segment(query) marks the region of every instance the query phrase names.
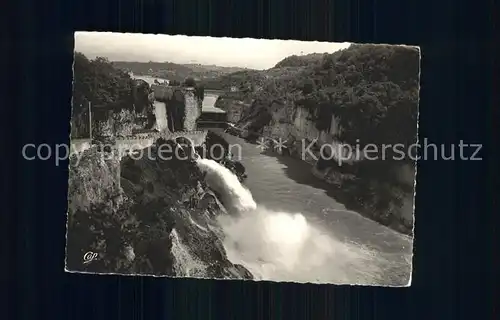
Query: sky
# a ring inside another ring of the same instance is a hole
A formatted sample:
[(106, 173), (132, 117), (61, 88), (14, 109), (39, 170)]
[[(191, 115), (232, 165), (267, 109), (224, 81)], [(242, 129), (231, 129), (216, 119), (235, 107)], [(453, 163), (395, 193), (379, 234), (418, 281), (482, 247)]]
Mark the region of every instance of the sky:
[(239, 38), (191, 37), (180, 35), (164, 35), (100, 32), (75, 32), (75, 50), (83, 53), (91, 59), (101, 55), (112, 61), (162, 62), (166, 61), (181, 64), (194, 63), (232, 67), (239, 67), (255, 69), (266, 69), (271, 68), (278, 62), (287, 56), (314, 53), (334, 52), (348, 47), (350, 43), (339, 43), (310, 41), (256, 39), (246, 38)]

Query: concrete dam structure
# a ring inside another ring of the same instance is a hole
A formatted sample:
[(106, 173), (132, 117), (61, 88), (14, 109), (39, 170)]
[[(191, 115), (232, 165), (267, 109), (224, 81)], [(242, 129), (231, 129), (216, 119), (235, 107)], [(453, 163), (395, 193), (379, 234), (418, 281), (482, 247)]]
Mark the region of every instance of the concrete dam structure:
[[(154, 93), (156, 103), (165, 103), (166, 114), (169, 131), (175, 131), (178, 127), (182, 127), (186, 131), (194, 130), (194, 128), (227, 127), (227, 112), (214, 106), (222, 91), (206, 90), (202, 100), (196, 97), (194, 88), (169, 87), (164, 85), (153, 84), (151, 87)], [(185, 117), (181, 123), (176, 124), (175, 117)], [(158, 114), (164, 113), (161, 110)], [(186, 107), (182, 111), (182, 106)], [(156, 120), (160, 123), (160, 120)]]
[[(152, 84), (151, 87), (153, 91), (155, 102), (165, 103), (166, 115), (166, 121), (168, 130), (172, 132), (181, 131), (192, 131), (196, 129), (196, 121), (201, 116), (202, 110), (202, 101), (195, 96), (195, 88), (170, 87), (163, 85)], [(162, 123), (164, 119), (157, 119), (157, 123)]]

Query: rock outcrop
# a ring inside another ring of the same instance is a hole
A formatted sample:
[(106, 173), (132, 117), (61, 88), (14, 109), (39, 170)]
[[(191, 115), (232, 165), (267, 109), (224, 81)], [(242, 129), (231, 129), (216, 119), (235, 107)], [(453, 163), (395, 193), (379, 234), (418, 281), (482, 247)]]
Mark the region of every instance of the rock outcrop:
[[(67, 266), (68, 270), (104, 273), (140, 274), (241, 279), (252, 279), (252, 274), (242, 266), (231, 263), (228, 259), (222, 243), (222, 233), (215, 222), (216, 217), (227, 213), (215, 195), (204, 182), (204, 177), (193, 160), (181, 160), (166, 154), (165, 150), (174, 150), (180, 146), (174, 141), (160, 139), (146, 151), (141, 159), (135, 160), (128, 156), (121, 159), (107, 159), (94, 148), (87, 150), (78, 158), (74, 156), (70, 163), (67, 252)], [(89, 263), (84, 263), (83, 257), (87, 251), (97, 253), (98, 257)], [(158, 149), (159, 145), (169, 145), (171, 149), (165, 148)], [(179, 151), (189, 153), (189, 147)]]
[(134, 88), (133, 95), (135, 102), (132, 107), (120, 104), (115, 104), (96, 106), (92, 107), (92, 137), (95, 142), (106, 143), (113, 143), (119, 137), (131, 136), (135, 131), (152, 130), (156, 122), (155, 110), (150, 90), (148, 84), (139, 82)]

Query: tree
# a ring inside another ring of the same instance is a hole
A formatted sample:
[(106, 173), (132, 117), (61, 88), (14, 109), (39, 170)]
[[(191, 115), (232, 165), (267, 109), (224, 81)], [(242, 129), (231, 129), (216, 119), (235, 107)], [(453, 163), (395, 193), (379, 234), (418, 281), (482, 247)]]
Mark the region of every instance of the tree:
[(87, 107), (89, 101), (93, 106), (106, 107), (116, 110), (127, 110), (131, 112), (138, 111), (151, 110), (151, 103), (149, 100), (150, 87), (147, 83), (132, 79), (128, 73), (116, 68), (107, 58), (99, 57), (91, 61), (81, 53), (75, 51), (74, 62), (73, 103), (73, 108), (72, 119), (75, 130), (71, 129), (73, 137), (78, 136), (89, 136), (83, 131), (87, 131), (88, 122)]
[(170, 80), (169, 83), (170, 86), (180, 86), (181, 84), (179, 81), (174, 79), (175, 80)]

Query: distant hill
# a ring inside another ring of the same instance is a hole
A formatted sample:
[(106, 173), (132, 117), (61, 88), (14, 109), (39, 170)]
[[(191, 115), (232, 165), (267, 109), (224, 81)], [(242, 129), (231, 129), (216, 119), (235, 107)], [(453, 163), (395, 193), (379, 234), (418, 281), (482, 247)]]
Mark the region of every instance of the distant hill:
[(249, 69), (237, 67), (225, 67), (214, 65), (191, 64), (183, 64), (183, 66), (190, 68), (195, 72), (205, 72), (209, 71), (210, 72), (212, 71), (217, 72), (221, 72), (225, 74), (230, 73), (236, 72), (244, 70), (249, 70)]
[(137, 75), (147, 75), (172, 80), (183, 81), (189, 77), (200, 80), (217, 78), (227, 74), (245, 70), (244, 68), (232, 67), (224, 67), (213, 65), (189, 64), (179, 64), (168, 62), (139, 62), (115, 61), (113, 63), (115, 67), (123, 70), (130, 71)]
[(313, 53), (300, 56), (294, 55), (287, 57), (280, 61), (272, 68), (265, 70), (252, 70), (248, 69), (230, 73), (226, 73), (219, 77), (206, 79), (203, 83), (205, 88), (229, 91), (232, 86), (244, 91), (249, 90), (254, 91), (256, 87), (264, 87), (275, 80), (293, 80), (299, 72), (303, 72), (317, 65), (321, 65), (324, 58), (331, 55), (327, 53)]

